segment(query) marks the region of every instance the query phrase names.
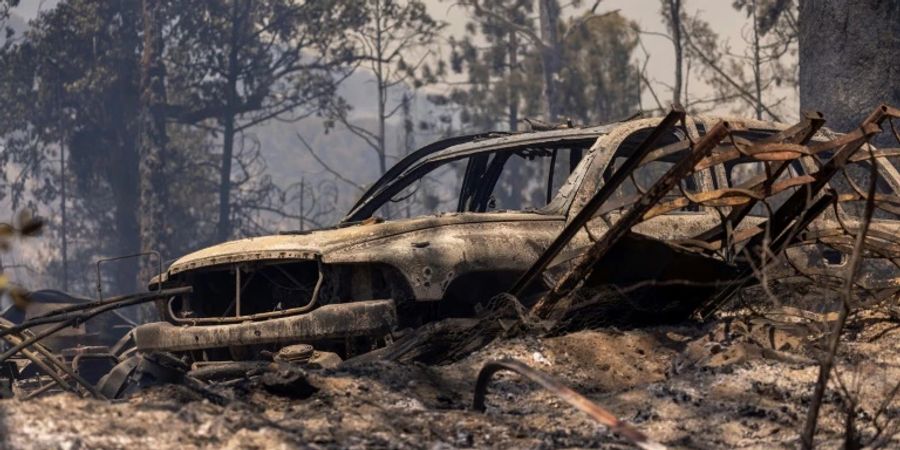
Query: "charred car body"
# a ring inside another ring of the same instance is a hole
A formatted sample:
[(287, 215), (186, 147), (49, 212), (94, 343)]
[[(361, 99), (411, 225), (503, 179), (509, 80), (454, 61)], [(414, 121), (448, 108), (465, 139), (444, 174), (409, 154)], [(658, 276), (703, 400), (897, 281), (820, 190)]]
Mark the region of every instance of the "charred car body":
[[(527, 271), (612, 176), (653, 135), (653, 148), (632, 173), (547, 263), (558, 268), (578, 257), (646, 195), (648, 189), (721, 122), (722, 118), (682, 117), (681, 125), (660, 130), (662, 118), (641, 119), (599, 126), (513, 134), (497, 133), (455, 138), (429, 145), (397, 163), (360, 198), (341, 223), (334, 228), (244, 239), (213, 246), (177, 259), (154, 283), (152, 288), (190, 286), (193, 292), (157, 302), (164, 322), (143, 325), (134, 330), (137, 350), (183, 352), (195, 360), (254, 359), (261, 351), (303, 341), (345, 355), (365, 352), (390, 341), (394, 330), (412, 327), (440, 318), (472, 316), (477, 303), (507, 290)], [(853, 136), (841, 138), (819, 130), (823, 120), (813, 116), (794, 126), (743, 119), (729, 121), (729, 131), (712, 141), (706, 155), (634, 225), (633, 232), (679, 246), (680, 251), (703, 253), (729, 263), (735, 258), (734, 244), (760, 235), (754, 231), (799, 189), (819, 183), (823, 162), (851, 144), (860, 149), (875, 130), (862, 128)], [(787, 260), (803, 273), (839, 276), (844, 257), (829, 255), (827, 246), (838, 248), (846, 233), (831, 231), (853, 227), (859, 216), (834, 200), (834, 208), (821, 212), (791, 239)], [(376, 214), (417, 188), (416, 183), (451, 165), (463, 175), (452, 210), (408, 219), (383, 221)], [(900, 177), (885, 155), (877, 155), (878, 191), (890, 197), (900, 190)], [(526, 304), (553, 285), (542, 279), (517, 294)], [(897, 235), (897, 223), (885, 219), (872, 226), (884, 235)], [(849, 203), (865, 183), (855, 183), (838, 196)], [(722, 219), (744, 208), (739, 220), (725, 227)], [(537, 168), (530, 171), (521, 168), (529, 163)], [(519, 189), (503, 192), (510, 183)], [(684, 314), (672, 314), (672, 320), (682, 319)], [(894, 287), (892, 277), (883, 289)]]

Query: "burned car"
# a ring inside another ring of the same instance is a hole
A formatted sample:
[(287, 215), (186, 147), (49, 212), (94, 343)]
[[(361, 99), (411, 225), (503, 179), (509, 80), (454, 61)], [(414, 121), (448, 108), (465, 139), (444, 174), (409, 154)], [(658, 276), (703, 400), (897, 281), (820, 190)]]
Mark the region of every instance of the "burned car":
[[(851, 158), (878, 131), (874, 125), (840, 136), (821, 130), (822, 117), (808, 116), (794, 126), (753, 120), (683, 116), (676, 127), (670, 117), (638, 119), (598, 126), (517, 133), (492, 133), (447, 139), (422, 148), (400, 161), (364, 193), (339, 224), (332, 228), (242, 239), (206, 248), (180, 258), (152, 282), (151, 289), (189, 287), (192, 291), (156, 302), (164, 321), (139, 326), (133, 331), (137, 350), (176, 352), (197, 361), (254, 359), (290, 344), (304, 343), (348, 357), (391, 343), (397, 331), (449, 317), (472, 317), (482, 301), (512, 289), (528, 307), (561, 280), (542, 276), (523, 284), (522, 277), (540, 260), (543, 267), (566, 267), (619, 227), (613, 245), (624, 237), (665, 242), (664, 254), (697, 255), (716, 264), (717, 283), (739, 277), (762, 261), (741, 262), (741, 249), (767, 246), (787, 251), (789, 264), (804, 275), (840, 273), (846, 257), (828, 252), (846, 243), (846, 230), (859, 226), (861, 208), (847, 208), (867, 186), (865, 181), (832, 187), (831, 179), (845, 164), (875, 162), (880, 178), (876, 186), (882, 196), (897, 196), (900, 177), (885, 155)], [(385, 220), (379, 216), (420, 187), (416, 185), (447, 170), (461, 176), (451, 201), (432, 201), (430, 213), (410, 218)], [(872, 228), (882, 236), (898, 235), (898, 222), (878, 217)], [(707, 297), (727, 297), (735, 288), (716, 285)], [(702, 305), (694, 304), (667, 316), (678, 321)], [(683, 275), (677, 266), (669, 263), (665, 268), (673, 277)], [(646, 261), (631, 260), (631, 267), (653, 266)], [(669, 185), (659, 183), (679, 171)], [(827, 191), (827, 201), (811, 202)], [(830, 168), (835, 159), (841, 159), (840, 167)], [(772, 228), (785, 235), (768, 236)], [(589, 204), (591, 215), (581, 214)], [(612, 270), (616, 264), (599, 264)]]

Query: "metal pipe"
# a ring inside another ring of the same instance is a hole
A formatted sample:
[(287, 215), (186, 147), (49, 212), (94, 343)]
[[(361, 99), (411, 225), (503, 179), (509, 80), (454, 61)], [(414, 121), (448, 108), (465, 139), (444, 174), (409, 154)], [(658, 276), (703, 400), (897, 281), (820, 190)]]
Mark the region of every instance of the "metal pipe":
[(539, 385), (570, 405), (587, 414), (596, 421), (605, 426), (632, 444), (643, 449), (665, 449), (663, 445), (650, 440), (647, 436), (627, 423), (620, 420), (613, 414), (545, 373), (536, 370), (517, 360), (511, 359), (506, 359), (495, 361), (489, 361), (484, 365), (479, 374), (476, 383), (473, 401), (473, 409), (484, 412), (487, 387), (493, 375), (502, 370), (512, 371)]
[[(113, 257), (100, 259), (96, 262), (97, 282), (97, 286), (98, 298), (102, 300), (102, 286), (101, 263), (133, 258), (144, 256), (156, 256), (158, 268), (158, 276), (161, 277), (162, 271), (162, 260), (159, 252), (151, 250), (151, 251)], [(162, 283), (157, 283), (157, 292), (161, 291), (161, 287)]]
[[(192, 287), (188, 286), (186, 287), (173, 288), (157, 292), (152, 292), (119, 296), (84, 304), (74, 305), (53, 310), (45, 314), (26, 321), (20, 324), (10, 326), (6, 329), (0, 330), (0, 337), (8, 334), (12, 334), (39, 325), (50, 323), (60, 322), (71, 318), (73, 313), (79, 312), (94, 308), (106, 308), (112, 305), (123, 304), (133, 302), (139, 303), (144, 301), (153, 300), (162, 297), (173, 295), (177, 295), (192, 292)], [(110, 310), (114, 308), (103, 310), (105, 311)]]
[[(0, 355), (0, 362), (4, 361), (14, 354), (27, 347), (69, 326), (74, 326), (79, 323), (84, 322), (98, 315), (111, 310), (119, 308), (138, 304), (158, 298), (157, 294), (151, 295), (138, 295), (131, 299), (112, 304), (107, 304), (96, 308), (92, 310), (69, 316), (64, 317), (62, 321), (57, 325), (32, 336)], [(0, 335), (9, 334), (10, 330), (3, 330)]]
[[(54, 371), (42, 361), (32, 352), (28, 350), (23, 350), (22, 354), (39, 368), (43, 372), (52, 378), (59, 386), (68, 391), (75, 392), (75, 388), (64, 380)], [(2, 338), (12, 345), (16, 345), (16, 339), (12, 336), (3, 336)]]

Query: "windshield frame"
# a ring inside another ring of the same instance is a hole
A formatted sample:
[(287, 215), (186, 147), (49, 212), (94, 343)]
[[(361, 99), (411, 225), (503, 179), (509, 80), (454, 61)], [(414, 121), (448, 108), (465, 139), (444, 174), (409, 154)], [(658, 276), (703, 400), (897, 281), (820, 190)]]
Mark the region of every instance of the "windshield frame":
[[(509, 134), (491, 133), (467, 137), (462, 143), (447, 145), (442, 141), (429, 145), (405, 158), (387, 172), (361, 197), (341, 221), (340, 224), (347, 224), (368, 219), (376, 211), (398, 193), (423, 176), (442, 165), (486, 153), (513, 152), (523, 148), (538, 146), (546, 148), (562, 148), (576, 144), (582, 144), (585, 150), (590, 149), (596, 141), (618, 124), (609, 124), (601, 126), (563, 129), (547, 131)], [(552, 201), (541, 210), (560, 203), (556, 199), (564, 189), (561, 187)], [(584, 166), (583, 161), (568, 175), (570, 180)], [(487, 138), (478, 139), (478, 136), (492, 136)], [(574, 192), (576, 188), (565, 192)], [(562, 186), (566, 187), (568, 180)], [(584, 158), (588, 156), (586, 151)]]

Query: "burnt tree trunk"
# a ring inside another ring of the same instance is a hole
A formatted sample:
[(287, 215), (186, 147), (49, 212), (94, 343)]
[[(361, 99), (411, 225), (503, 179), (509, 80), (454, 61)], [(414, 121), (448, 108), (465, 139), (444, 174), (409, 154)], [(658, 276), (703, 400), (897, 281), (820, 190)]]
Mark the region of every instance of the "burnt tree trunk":
[(668, 0), (670, 29), (674, 49), (675, 63), (675, 79), (673, 85), (673, 104), (682, 104), (683, 68), (684, 57), (681, 16), (682, 8), (681, 0)]
[[(900, 97), (900, 2), (893, 0), (800, 0), (799, 23), (800, 109), (821, 111), (828, 122), (828, 126), (836, 131), (851, 131), (881, 102), (898, 105)], [(843, 322), (839, 321), (834, 332), (831, 355), (822, 362), (814, 392), (811, 398), (801, 438), (801, 449), (812, 449), (824, 393), (828, 384)], [(844, 302), (841, 317), (845, 319), (850, 307)], [(889, 142), (876, 139), (876, 143)]]
[[(114, 204), (115, 238), (114, 248), (111, 256), (127, 255), (136, 253), (140, 250), (141, 240), (137, 206), (140, 202), (138, 149), (133, 130), (128, 128), (128, 124), (123, 120), (114, 138), (119, 150), (114, 157), (115, 171), (110, 180)], [(139, 266), (136, 259), (126, 259), (112, 264), (114, 289), (116, 293), (136, 292)], [(137, 112), (134, 96), (127, 106), (131, 114)], [(103, 292), (110, 293), (105, 286)], [(123, 114), (121, 117), (130, 117)]]
[[(165, 256), (167, 199), (168, 187), (166, 181), (165, 170), (167, 155), (167, 139), (164, 107), (166, 103), (166, 96), (164, 83), (165, 71), (162, 60), (163, 44), (161, 25), (161, 9), (159, 0), (143, 0), (142, 11), (144, 38), (140, 72), (140, 134), (141, 132), (139, 169), (140, 185), (140, 219), (141, 247), (142, 251), (158, 251)], [(156, 273), (156, 261), (149, 258), (142, 258), (141, 277), (147, 279)]]
[[(231, 31), (228, 60), (228, 70), (226, 80), (226, 95), (224, 113), (221, 119), (223, 127), (223, 145), (222, 160), (220, 168), (219, 201), (219, 212), (216, 236), (218, 241), (224, 241), (229, 239), (232, 233), (231, 210), (231, 191), (232, 187), (231, 176), (234, 151), (235, 125), (238, 105), (237, 82), (240, 70), (239, 61), (239, 39), (244, 15), (239, 9), (239, 2), (235, 1), (232, 4)], [(242, 1), (245, 13), (248, 4)]]
[(519, 105), (519, 99), (517, 90), (519, 89), (518, 83), (514, 83), (515, 78), (518, 70), (518, 46), (517, 33), (514, 31), (509, 31), (509, 44), (508, 48), (509, 54), (509, 94), (508, 107), (508, 124), (509, 130), (514, 132), (518, 130), (519, 113), (518, 109)]
[(837, 131), (849, 131), (859, 124), (872, 109), (882, 102), (896, 105), (900, 104), (900, 2), (884, 0), (800, 0), (799, 25), (800, 109), (821, 111), (827, 120), (829, 127)]
[(540, 27), (542, 44), (541, 55), (543, 78), (543, 108), (546, 115), (545, 120), (551, 124), (555, 124), (559, 118), (559, 92), (557, 84), (557, 80), (561, 65), (561, 49), (559, 41), (559, 26), (560, 8), (556, 0), (539, 0)]

